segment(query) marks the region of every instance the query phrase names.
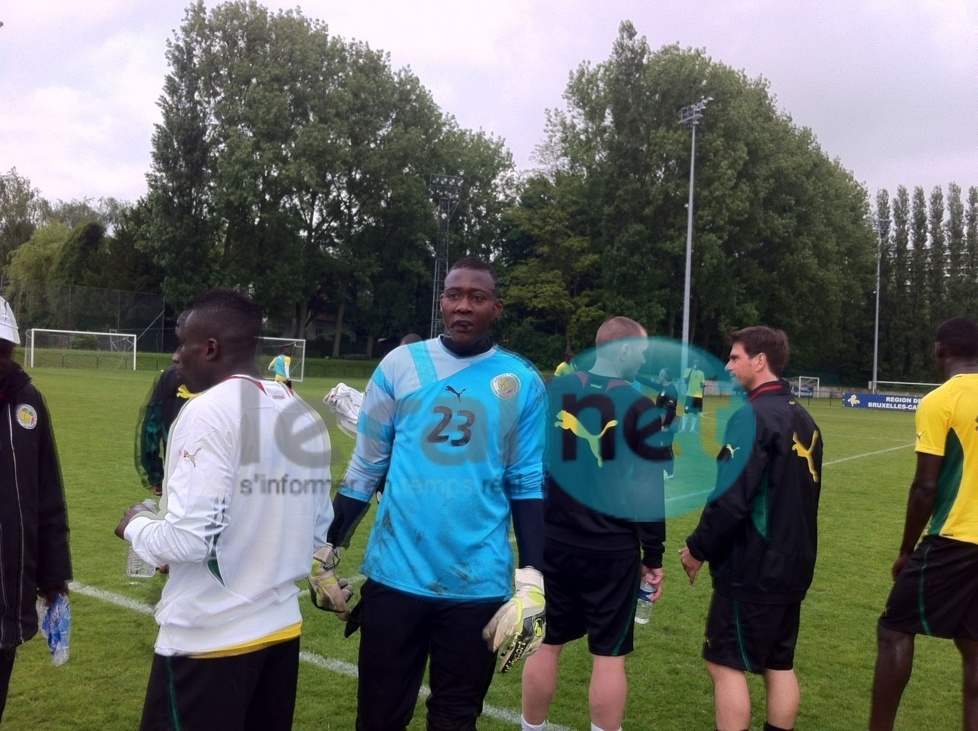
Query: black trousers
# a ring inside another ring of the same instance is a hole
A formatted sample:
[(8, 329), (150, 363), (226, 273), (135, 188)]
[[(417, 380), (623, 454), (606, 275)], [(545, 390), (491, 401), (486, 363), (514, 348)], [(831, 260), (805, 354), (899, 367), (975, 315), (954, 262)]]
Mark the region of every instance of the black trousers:
[(432, 731), (468, 731), (474, 729), (492, 678), (496, 657), (481, 638), (482, 631), (502, 602), (465, 602), (429, 599), (400, 592), (369, 580), (362, 589), (363, 613), (358, 667), (359, 671), (357, 731), (403, 731), (412, 719), (427, 661), (430, 656), (429, 682), (432, 693), (427, 701), (427, 730)]
[(298, 672), (299, 638), (233, 657), (199, 659), (182, 656), (166, 657), (154, 655), (140, 729), (145, 731), (287, 731), (292, 728)]
[(0, 720), (1, 722), (6, 703), (12, 670), (16, 656), (16, 647), (0, 648)]

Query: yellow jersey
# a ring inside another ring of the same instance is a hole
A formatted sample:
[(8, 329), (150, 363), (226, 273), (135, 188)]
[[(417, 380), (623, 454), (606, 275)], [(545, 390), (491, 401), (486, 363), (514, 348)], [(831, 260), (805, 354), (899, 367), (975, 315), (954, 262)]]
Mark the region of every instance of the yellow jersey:
[(927, 534), (978, 544), (978, 374), (958, 374), (920, 400), (915, 416), (916, 438), (915, 452), (943, 457), (938, 480), (938, 492)]

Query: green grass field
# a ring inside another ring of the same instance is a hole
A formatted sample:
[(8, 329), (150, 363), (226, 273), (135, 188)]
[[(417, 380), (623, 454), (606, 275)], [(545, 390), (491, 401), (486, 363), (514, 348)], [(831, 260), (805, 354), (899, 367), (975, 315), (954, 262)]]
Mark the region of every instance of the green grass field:
[[(126, 545), (111, 533), (126, 507), (146, 497), (134, 467), (134, 440), (139, 409), (149, 394), (154, 372), (37, 369), (32, 374), (52, 410), (67, 490), (75, 582), (70, 662), (55, 669), (40, 637), (24, 645), (14, 670), (3, 728), (16, 730), (129, 729), (137, 728), (157, 628), (149, 610), (159, 596), (165, 579), (133, 580), (124, 575)], [(814, 585), (804, 606), (796, 666), (803, 687), (798, 729), (845, 730), (865, 728), (875, 652), (875, 623), (890, 585), (889, 570), (899, 544), (907, 491), (914, 467), (912, 414), (847, 410), (824, 401), (809, 406), (824, 433), (825, 449), (819, 559)], [(688, 514), (669, 520), (665, 592), (648, 625), (636, 629), (636, 652), (627, 660), (630, 688), (625, 729), (713, 729), (712, 689), (699, 655), (710, 587), (706, 576), (690, 588), (676, 555), (698, 515)], [(343, 639), (341, 622), (304, 602), (303, 650), (295, 728), (323, 731), (354, 728), (357, 638)], [(920, 638), (914, 672), (897, 724), (899, 729), (950, 729), (960, 727), (960, 658), (950, 642)], [(583, 642), (565, 649), (559, 687), (549, 721), (569, 729), (588, 729), (587, 690), (590, 662)], [(494, 680), (480, 729), (513, 729), (521, 697), (518, 671)], [(297, 390), (323, 412), (322, 396), (340, 379), (307, 379)], [(335, 481), (345, 467), (353, 443), (333, 429), (332, 473)], [(355, 572), (367, 539), (369, 516), (345, 556), (341, 572)], [(424, 708), (420, 704), (411, 729), (424, 729)], [(763, 706), (755, 704), (754, 729), (763, 725)], [(754, 682), (755, 698), (761, 698), (762, 684)], [(706, 420), (718, 404), (708, 401)], [(363, 380), (341, 379), (362, 388)]]

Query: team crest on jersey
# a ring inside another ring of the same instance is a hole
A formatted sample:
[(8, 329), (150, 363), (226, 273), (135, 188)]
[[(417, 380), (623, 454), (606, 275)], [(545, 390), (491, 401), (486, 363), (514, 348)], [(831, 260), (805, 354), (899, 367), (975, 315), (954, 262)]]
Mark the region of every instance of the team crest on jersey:
[(499, 398), (504, 400), (511, 399), (519, 393), (521, 384), (519, 377), (515, 374), (511, 373), (505, 373), (497, 376), (493, 378), (490, 385), (493, 392)]
[(38, 418), (37, 413), (34, 407), (28, 404), (20, 404), (16, 410), (16, 418), (18, 423), (24, 428), (30, 430), (36, 427)]

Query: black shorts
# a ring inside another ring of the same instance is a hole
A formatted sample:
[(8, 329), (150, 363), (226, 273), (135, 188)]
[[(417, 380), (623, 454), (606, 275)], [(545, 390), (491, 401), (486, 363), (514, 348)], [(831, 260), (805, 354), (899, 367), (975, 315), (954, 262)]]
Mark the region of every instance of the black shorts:
[(220, 658), (169, 657), (154, 655), (140, 726), (141, 731), (174, 731), (180, 729), (260, 728), (272, 731), (284, 731), (292, 727), (298, 673), (300, 640), (296, 638), (244, 654)]
[(920, 543), (897, 578), (879, 622), (881, 627), (910, 634), (921, 634), (950, 639), (978, 640), (978, 545), (937, 536), (927, 536)]
[(730, 599), (714, 592), (707, 620), (706, 633), (702, 656), (706, 660), (715, 664), (760, 674), (767, 670), (792, 670), (800, 619), (800, 602), (789, 604), (763, 604), (746, 602)]
[(697, 397), (687, 396), (685, 403), (684, 413), (690, 414), (693, 413), (701, 413), (703, 405), (703, 397)]
[(544, 560), (544, 570), (547, 624), (544, 644), (561, 645), (587, 635), (590, 654), (600, 656), (623, 656), (633, 651), (634, 614), (641, 571), (640, 557), (637, 547), (633, 558), (605, 557), (600, 555), (580, 556), (564, 552), (547, 545)]

